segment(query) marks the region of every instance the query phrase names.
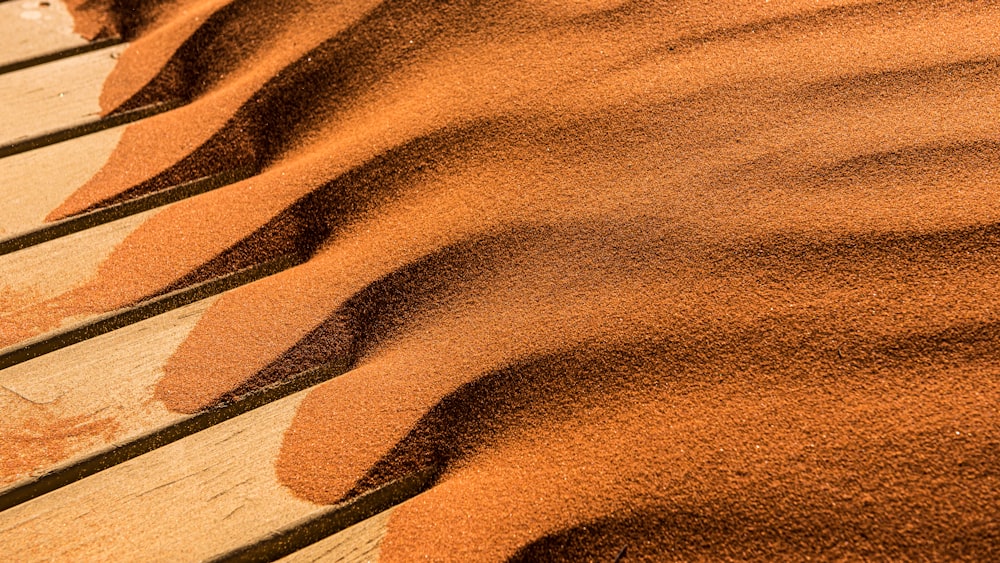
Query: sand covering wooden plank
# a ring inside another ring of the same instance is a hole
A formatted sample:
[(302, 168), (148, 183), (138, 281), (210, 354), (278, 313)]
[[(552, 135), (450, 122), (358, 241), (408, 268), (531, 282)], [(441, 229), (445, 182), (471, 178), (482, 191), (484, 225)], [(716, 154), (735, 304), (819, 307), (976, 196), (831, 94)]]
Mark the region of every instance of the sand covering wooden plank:
[[(205, 41), (198, 53), (165, 48), (119, 66), (113, 98), (143, 99), (176, 88), (198, 91), (182, 118), (139, 129), (92, 183), (67, 200), (66, 213), (133, 193), (168, 170), (201, 170), (253, 156), (263, 173), (191, 204), (131, 240), (136, 252), (120, 254), (115, 282), (175, 280), (173, 267), (235, 256), (247, 260), (294, 248), (311, 259), (301, 266), (227, 294), (206, 311), (166, 364), (153, 396), (174, 412), (194, 413), (332, 355), (355, 368), (314, 390), (296, 407), (272, 465), (281, 484), (312, 503), (336, 503), (429, 463), (446, 469), (434, 489), (391, 512), (379, 554), (383, 560), (432, 559), (646, 558), (992, 558), (999, 543), (997, 453), (998, 227), (998, 9), (980, 2), (734, 2), (465, 3), (386, 1), (321, 30), (329, 39), (302, 49), (285, 32), (306, 20), (300, 1), (280, 4), (221, 11), (202, 28), (177, 34)], [(181, 12), (168, 10), (156, 27), (191, 30)], [(144, 58), (163, 62), (165, 81), (150, 81)], [(162, 250), (177, 233), (189, 233), (190, 245)], [(155, 142), (167, 146), (157, 159), (136, 150)], [(115, 290), (110, 277), (93, 299)]]
[(81, 326), (112, 314), (124, 314), (158, 300), (166, 303), (187, 298), (182, 295), (198, 293), (203, 297), (291, 266), (302, 258), (294, 249), (283, 250), (279, 247), (270, 255), (237, 255), (229, 259), (217, 260), (214, 254), (177, 254), (180, 260), (172, 263), (161, 262), (157, 271), (134, 272), (135, 259), (156, 252), (144, 234), (148, 230), (159, 232), (160, 227), (181, 218), (184, 225), (176, 229), (172, 244), (187, 246), (198, 240), (200, 234), (236, 241), (246, 237), (253, 241), (253, 220), (269, 210), (259, 210), (257, 215), (249, 214), (240, 221), (231, 221), (227, 229), (215, 229), (218, 218), (198, 212), (205, 198), (226, 200), (233, 193), (217, 190), (108, 223), (5, 255), (0, 256), (0, 293), (4, 306), (0, 322), (0, 346), (6, 346), (5, 355), (16, 346), (36, 346), (55, 331), (72, 326)]
[(199, 302), (0, 371), (0, 403), (6, 415), (0, 424), (0, 443), (2, 464), (0, 474), (0, 493), (7, 491), (57, 467), (70, 465), (112, 447), (188, 418), (168, 411), (152, 399), (151, 391), (162, 371), (162, 366), (213, 299)]
[[(107, 310), (91, 309), (78, 303), (66, 302), (67, 307), (49, 307), (47, 303), (85, 287), (98, 274), (101, 265), (112, 253), (114, 248), (145, 222), (161, 210), (152, 210), (6, 255), (0, 256), (0, 302), (3, 306), (0, 318), (0, 346), (7, 347), (29, 338), (67, 326), (83, 322)], [(14, 320), (26, 313), (36, 320), (32, 327)]]
[(41, 227), (47, 224), (45, 218), (67, 197), (91, 177), (104, 164), (122, 136), (125, 126), (115, 128), (0, 159), (0, 200), (7, 203), (0, 208), (0, 239), (10, 238)]
[(0, 513), (0, 541), (6, 546), (8, 556), (15, 559), (158, 559), (193, 560), (207, 558), (237, 546), (323, 508), (296, 498), (278, 484), (271, 468), (280, 445), (282, 432), (302, 396), (293, 396), (232, 420), (7, 511)]
[[(377, 493), (358, 500), (370, 508), (326, 507), (298, 499), (276, 481), (272, 468), (283, 429), (304, 393), (297, 393), (38, 498), (0, 513), (0, 540), (10, 547), (8, 554), (17, 559), (153, 559), (200, 560), (251, 546), (280, 530), (294, 530), (313, 521), (331, 516), (349, 522), (364, 519), (385, 502), (397, 502), (392, 495), (381, 501)], [(369, 535), (365, 527), (359, 533)]]

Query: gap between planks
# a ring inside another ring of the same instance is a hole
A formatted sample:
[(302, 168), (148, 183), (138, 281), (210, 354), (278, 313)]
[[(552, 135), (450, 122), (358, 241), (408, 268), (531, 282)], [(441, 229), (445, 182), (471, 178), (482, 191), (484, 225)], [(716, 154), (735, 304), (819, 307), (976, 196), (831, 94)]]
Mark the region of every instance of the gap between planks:
[[(66, 74), (60, 70), (67, 64), (79, 65), (77, 73), (90, 72), (101, 79), (65, 87), (76, 103), (46, 109), (50, 114), (42, 127), (60, 123), (64, 128), (8, 147), (0, 150), (6, 157), (0, 159), (0, 200), (9, 203), (0, 207), (0, 255), (5, 254), (123, 217), (168, 204), (249, 177), (253, 171), (249, 169), (234, 170), (209, 177), (199, 178), (106, 208), (53, 223), (46, 223), (45, 217), (98, 171), (118, 145), (126, 127), (123, 123), (143, 118), (178, 104), (169, 102), (103, 118), (79, 117), (88, 106), (93, 112), (98, 111), (99, 84), (110, 69), (102, 58), (77, 57), (57, 64), (49, 64), (9, 76), (0, 76), (0, 108), (5, 100), (19, 114), (31, 114), (31, 108), (45, 93), (63, 89)], [(4, 124), (11, 131), (26, 125), (27, 117)], [(36, 85), (36, 90), (22, 90)]]
[[(63, 494), (61, 486), (74, 486), (89, 480), (76, 480), (93, 474), (95, 478), (116, 469), (110, 465), (164, 455), (163, 443), (199, 431), (180, 440), (188, 445), (214, 440), (215, 426), (203, 429), (235, 414), (241, 415), (228, 421), (240, 426), (238, 433), (262, 431), (261, 424), (281, 433), (285, 424), (272, 421), (274, 415), (239, 414), (249, 409), (279, 409), (288, 416), (303, 394), (287, 395), (338, 374), (345, 366), (320, 368), (300, 375), (291, 384), (262, 393), (223, 409), (196, 416), (172, 414), (152, 401), (152, 390), (165, 362), (214, 300), (210, 298), (5, 370), (0, 371), (0, 404), (5, 412), (14, 413), (20, 405), (59, 419), (92, 419), (102, 416), (115, 419), (121, 432), (113, 436), (98, 436), (73, 446), (78, 449), (66, 459), (52, 465), (33, 468), (27, 477), (9, 487), (5, 493), (25, 491), (30, 494), (18, 500), (25, 507), (40, 499)], [(356, 507), (346, 512), (290, 511), (283, 525), (229, 549), (229, 556), (244, 560), (273, 559), (345, 526), (370, 513), (389, 506), (423, 489), (431, 477), (428, 473), (408, 485), (362, 510)], [(68, 547), (67, 557), (96, 555), (83, 547)], [(14, 432), (23, 421), (9, 419), (0, 434)], [(55, 486), (30, 489), (53, 474), (56, 478)], [(73, 468), (89, 461), (93, 462), (86, 472), (73, 474)], [(197, 494), (223, 494), (206, 484)], [(259, 433), (244, 445), (247, 452), (258, 444)], [(199, 454), (184, 458), (187, 465), (203, 458)], [(7, 513), (0, 513), (0, 528), (12, 517)], [(271, 474), (274, 467), (257, 465), (256, 470)], [(0, 532), (0, 542), (10, 545), (7, 532)], [(136, 449), (135, 444), (145, 439), (148, 443)], [(58, 482), (60, 476), (69, 476), (68, 482)], [(23, 545), (23, 540), (13, 538), (11, 542)], [(109, 543), (104, 539), (94, 539), (99, 544)], [(231, 516), (231, 512), (222, 516), (223, 521)], [(202, 501), (192, 499), (192, 507)], [(268, 402), (283, 395), (275, 404)], [(146, 456), (134, 457), (152, 449)], [(132, 475), (131, 470), (123, 469), (124, 474)], [(99, 491), (105, 485), (94, 485)]]
[[(232, 183), (249, 177), (251, 174), (248, 168), (214, 175), (183, 183), (106, 207), (50, 223), (38, 221), (41, 225), (24, 230), (7, 238), (0, 238), (0, 256), (104, 224), (122, 218), (167, 205)], [(0, 172), (4, 167), (4, 160), (0, 160)], [(42, 192), (50, 196), (52, 192)], [(39, 191), (31, 194), (37, 196)]]
[(395, 506), (353, 526), (310, 545), (279, 560), (282, 563), (349, 563), (378, 561), (381, 543), (386, 533), (388, 520)]
[(6, 115), (0, 130), (0, 146), (5, 148), (59, 129), (67, 129), (98, 118), (101, 110), (99, 100), (104, 81), (114, 67), (118, 57), (127, 46), (122, 44), (64, 59), (0, 75), (0, 107), (5, 108)]
[(94, 175), (107, 161), (123, 135), (125, 126), (118, 127), (0, 159), (0, 199), (7, 204), (0, 207), (0, 240), (8, 241), (45, 226), (45, 218), (76, 190)]
[[(167, 205), (95, 226), (46, 242), (0, 256), (0, 296), (14, 312), (83, 286), (95, 276), (101, 263), (109, 257), (116, 246), (158, 213), (171, 207)], [(64, 326), (0, 350), (0, 368), (7, 367), (156, 315), (206, 297), (278, 272), (302, 262), (305, 256), (289, 254), (159, 296), (154, 297), (117, 311), (96, 313), (65, 320)], [(235, 175), (223, 175), (168, 189), (138, 201), (129, 202), (70, 222), (70, 228), (89, 227), (88, 222), (113, 218), (116, 213), (140, 211), (142, 207), (184, 198), (213, 189), (246, 172)]]
[(181, 100), (166, 100), (143, 107), (102, 117), (99, 99), (104, 81), (114, 67), (119, 56), (128, 44), (120, 44), (0, 75), (0, 107), (5, 108), (5, 118), (0, 125), (0, 157), (6, 157), (135, 121), (182, 106)]
[(8, 414), (0, 420), (0, 451), (4, 446), (3, 438), (15, 437), (27, 427), (40, 425), (43, 421), (51, 427), (74, 420), (81, 429), (96, 423), (111, 426), (99, 432), (77, 431), (49, 449), (55, 453), (6, 468), (0, 474), (0, 511), (178, 439), (343, 373), (348, 365), (325, 365), (299, 374), (291, 380), (196, 416), (170, 412), (154, 399), (153, 391), (167, 361), (218, 297), (209, 297), (108, 333), (82, 341), (57, 351), (0, 370), (0, 411)]
[(114, 37), (96, 40), (80, 46), (62, 50), (52, 51), (25, 59), (17, 60), (6, 64), (0, 65), (0, 75), (8, 73), (83, 54), (123, 43), (123, 40), (119, 37)]
[(96, 49), (122, 42), (118, 37), (92, 41), (86, 39), (74, 32), (74, 21), (63, 0), (29, 1), (0, 3), (0, 74)]
[(250, 169), (239, 169), (193, 180), (101, 209), (55, 222), (46, 222), (45, 218), (76, 190), (100, 170), (117, 146), (127, 126), (122, 125), (71, 139), (0, 159), (0, 200), (8, 203), (0, 208), (0, 256), (5, 254), (199, 194), (250, 177), (254, 171)]
[[(82, 134), (103, 129), (150, 115), (149, 110), (117, 117), (113, 120), (95, 118), (100, 108), (94, 104), (87, 105), (87, 94), (98, 93), (104, 77), (114, 65), (107, 60), (113, 61), (125, 46), (116, 38), (95, 42), (88, 42), (66, 30), (72, 22), (61, 3), (53, 0), (51, 19), (47, 14), (42, 23), (48, 26), (32, 29), (38, 35), (20, 44), (16, 43), (19, 32), (30, 27), (11, 25), (12, 20), (3, 17), (9, 13), (22, 13), (26, 8), (12, 2), (0, 3), (0, 30), (14, 48), (3, 49), (0, 59), (0, 74), (11, 73), (14, 78), (0, 79), (0, 101), (15, 112), (11, 114), (31, 118), (20, 123), (10, 120), (0, 135), (0, 144), (8, 145), (0, 150), (0, 154), (12, 155)], [(321, 509), (318, 515), (310, 514), (296, 522), (288, 523), (282, 531), (267, 530), (263, 538), (253, 539), (224, 555), (222, 559), (266, 556), (268, 560), (317, 539), (348, 524), (370, 513), (394, 504), (425, 486), (429, 476), (425, 474), (412, 477), (387, 496), (382, 490), (341, 510)], [(337, 555), (337, 560), (358, 560), (372, 557), (384, 532), (388, 512), (384, 512), (317, 544), (328, 561), (331, 554)], [(7, 235), (13, 230), (22, 247), (103, 223), (124, 215), (173, 201), (155, 193), (162, 199), (151, 199), (127, 209), (118, 209), (45, 228), (26, 229), (11, 222), (0, 222), (0, 236)], [(151, 439), (158, 431), (146, 434), (149, 450), (162, 445), (163, 439), (177, 439), (162, 435), (166, 431), (180, 429), (180, 436), (189, 434), (296, 390), (292, 388), (271, 389), (272, 396), (264, 393), (223, 409), (187, 418), (196, 421), (185, 429), (183, 422), (160, 428), (161, 440)], [(67, 166), (62, 167), (65, 180), (62, 191), (55, 189), (48, 191), (52, 207), (68, 194), (66, 187), (80, 184), (96, 171), (95, 163), (103, 163), (121, 135), (121, 127), (90, 136), (106, 143), (96, 151), (107, 150), (103, 155), (96, 157), (92, 153), (82, 152), (80, 168), (93, 167), (84, 173), (65, 174)], [(132, 448), (130, 456), (122, 458), (122, 451), (141, 440), (106, 445), (104, 452), (110, 456), (94, 466), (94, 470), (125, 461), (146, 450)], [(231, 181), (245, 172), (239, 172), (230, 177), (205, 179), (194, 182), (198, 187), (184, 186), (188, 191), (177, 189), (168, 197), (177, 198), (186, 197)], [(306, 374), (296, 379), (299, 385), (307, 385), (329, 377), (340, 368), (326, 368), (326, 372)], [(23, 203), (13, 199), (16, 195), (12, 193), (4, 200), (15, 204), (6, 208), (19, 210), (21, 218), (28, 211)], [(177, 310), (175, 317), (198, 317), (192, 311), (206, 306), (211, 300), (194, 304), (191, 311)], [(34, 170), (52, 170), (44, 166), (37, 166), (37, 154), (27, 153), (28, 161), (35, 160), (30, 168)], [(26, 91), (36, 94), (15, 99), (2, 97)], [(80, 467), (78, 459), (61, 463), (62, 467)], [(63, 89), (60, 85), (69, 83), (81, 86), (78, 90)], [(25, 175), (7, 172), (2, 177), (23, 179)], [(237, 417), (233, 423), (252, 424), (250, 419)], [(0, 382), (8, 379), (10, 369), (0, 373)], [(21, 194), (38, 194), (37, 190), (18, 189)], [(69, 56), (77, 57), (71, 62), (53, 63)], [(98, 338), (81, 344), (107, 344)], [(296, 399), (290, 397), (280, 404), (286, 408)], [(204, 432), (186, 439), (202, 441)], [(50, 64), (43, 69), (29, 68), (44, 63)], [(137, 332), (149, 331), (149, 327), (137, 327)], [(28, 400), (27, 396), (13, 391), (22, 400)], [(156, 112), (168, 108), (168, 104), (152, 110)], [(311, 558), (315, 550), (301, 552)], [(10, 158), (0, 164), (9, 168)], [(52, 35), (51, 40), (43, 42), (39, 39)], [(288, 560), (301, 560), (294, 553)], [(126, 349), (135, 351), (134, 342)], [(19, 18), (17, 24), (31, 20)], [(94, 459), (93, 451), (89, 458), (85, 455), (83, 459)], [(164, 316), (159, 322), (172, 320)], [(49, 83), (47, 77), (58, 78)], [(114, 459), (114, 452), (118, 452), (118, 460)], [(65, 162), (65, 158), (58, 158), (58, 162)], [(161, 457), (163, 450), (155, 450)], [(149, 555), (145, 550), (138, 555)], [(121, 336), (109, 333), (108, 337)], [(81, 70), (91, 75), (85, 77)], [(47, 549), (44, 556), (51, 556)]]
[(163, 313), (176, 308), (282, 271), (303, 262), (302, 256), (285, 255), (273, 260), (255, 265), (191, 286), (145, 300), (133, 306), (106, 313), (90, 315), (65, 328), (49, 332), (0, 350), (0, 370), (66, 347), (71, 345)]
[[(5, 545), (5, 555), (15, 560), (43, 558), (69, 560), (198, 559), (256, 553), (253, 547), (313, 525), (325, 519), (340, 520), (325, 530), (332, 532), (394, 505), (426, 489), (432, 478), (432, 470), (412, 475), (355, 503), (337, 507), (319, 506), (296, 497), (277, 481), (274, 469), (284, 433), (307, 390), (282, 399), (0, 513), (0, 544)], [(288, 551), (303, 546), (293, 542), (285, 547)]]

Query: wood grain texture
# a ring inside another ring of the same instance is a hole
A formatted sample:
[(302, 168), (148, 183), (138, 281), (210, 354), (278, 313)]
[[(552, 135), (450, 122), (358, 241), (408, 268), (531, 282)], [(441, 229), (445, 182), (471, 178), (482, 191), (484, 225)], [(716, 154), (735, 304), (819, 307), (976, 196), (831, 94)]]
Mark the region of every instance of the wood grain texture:
[(0, 146), (12, 144), (62, 129), (66, 129), (98, 119), (100, 113), (99, 98), (104, 80), (113, 68), (120, 53), (125, 49), (127, 45), (116, 45), (95, 51), (0, 75), (0, 105), (4, 116), (0, 123)]
[(95, 275), (100, 264), (122, 240), (164, 207), (128, 217), (0, 257), (0, 303), (4, 304), (6, 310), (0, 310), (0, 315), (18, 310), (83, 285)]
[[(0, 372), (0, 443), (16, 443), (18, 437), (32, 431), (44, 447), (22, 457), (18, 464), (0, 464), (0, 494), (31, 481), (34, 477), (74, 463), (190, 417), (170, 412), (152, 398), (152, 387), (162, 375), (163, 365), (188, 334), (202, 314), (217, 298), (209, 298), (8, 368)], [(62, 429), (59, 433), (45, 432), (45, 428)]]
[[(0, 513), (0, 545), (15, 546), (14, 558), (69, 560), (155, 558), (176, 559), (182, 552), (194, 559), (262, 546), (259, 552), (281, 554), (342, 527), (411, 496), (426, 486), (429, 474), (382, 497), (378, 491), (366, 506), (322, 507), (296, 500), (275, 481), (274, 464), (281, 437), (305, 391), (301, 391), (142, 455), (109, 468)], [(162, 374), (162, 366), (215, 299), (210, 298), (0, 371), (0, 471), (0, 495), (38, 480), (39, 476), (70, 467), (103, 452), (114, 453), (162, 429), (172, 429), (197, 416), (169, 412), (152, 397), (153, 387)], [(345, 544), (337, 548), (355, 559), (373, 555), (383, 532), (372, 522), (341, 538)], [(134, 521), (145, 528), (163, 522), (172, 538), (122, 540), (117, 534), (130, 533)], [(25, 443), (31, 447), (20, 465), (11, 462)], [(205, 544), (200, 550), (184, 552), (186, 540)], [(40, 537), (38, 531), (52, 528), (65, 528), (69, 536), (56, 532)], [(317, 381), (303, 378), (305, 387)], [(61, 542), (50, 552), (55, 537)]]
[(274, 469), (283, 434), (305, 393), (300, 392), (40, 497), (0, 513), (0, 542), (9, 560), (198, 560), (231, 550), (290, 523), (324, 511), (324, 507), (298, 499), (278, 483)]
[(0, 67), (16, 62), (41, 56), (51, 53), (88, 45), (88, 41), (74, 32), (74, 21), (61, 0), (48, 0), (44, 2), (37, 0), (0, 2)]
[(373, 563), (378, 561), (380, 546), (386, 532), (386, 526), (393, 509), (389, 509), (325, 539), (315, 543), (281, 559), (281, 563)]
[(10, 238), (45, 225), (45, 217), (99, 170), (108, 159), (123, 134), (125, 125), (0, 159), (0, 200), (6, 203), (0, 207), (0, 239)]
[[(90, 561), (95, 560), (152, 560), (193, 561), (216, 557), (258, 560), (283, 555), (316, 539), (304, 534), (329, 529), (330, 535), (413, 496), (427, 485), (429, 473), (408, 477), (343, 505), (325, 506), (298, 499), (277, 481), (275, 466), (283, 435), (307, 391), (302, 391), (0, 513), (0, 543), (8, 560)], [(359, 537), (345, 542), (355, 550), (370, 552), (379, 532), (377, 522), (354, 530)]]
[[(273, 470), (283, 434), (306, 391), (298, 392), (0, 512), (0, 538), (5, 560), (198, 560), (259, 544), (280, 530), (294, 530), (339, 511), (297, 499), (278, 483)], [(7, 368), (0, 371), (0, 495), (99, 455), (111, 453), (165, 429), (176, 429), (194, 416), (172, 413), (151, 397), (164, 364), (216, 298), (211, 297)], [(124, 44), (0, 74), (0, 146), (95, 121), (99, 116), (98, 96), (104, 82)], [(0, 159), (0, 239), (7, 239), (43, 226), (45, 216), (98, 170), (119, 142), (123, 126)], [(0, 256), (0, 317), (77, 287), (91, 279), (99, 265), (124, 238), (163, 208), (158, 208)], [(54, 0), (47, 6), (28, 1), (0, 2), (0, 66), (88, 45), (72, 31), (72, 21), (61, 2)], [(376, 559), (388, 510), (296, 554), (318, 560), (366, 561)], [(63, 326), (87, 322), (83, 317), (66, 320)]]

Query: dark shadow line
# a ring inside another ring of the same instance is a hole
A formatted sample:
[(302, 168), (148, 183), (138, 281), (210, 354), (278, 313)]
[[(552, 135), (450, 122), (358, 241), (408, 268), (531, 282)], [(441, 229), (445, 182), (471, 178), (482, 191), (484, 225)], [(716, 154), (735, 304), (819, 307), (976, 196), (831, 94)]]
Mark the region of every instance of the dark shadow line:
[(0, 146), (0, 158), (18, 154), (78, 137), (101, 131), (136, 121), (177, 108), (184, 104), (179, 100), (173, 100), (153, 104), (132, 110), (97, 118), (66, 128), (11, 142)]
[(109, 38), (99, 39), (89, 43), (75, 47), (46, 53), (0, 65), (0, 75), (58, 60), (87, 53), (93, 51), (123, 43), (122, 37), (111, 37)]
[(5, 239), (0, 239), (0, 256), (106, 223), (182, 200), (244, 179), (252, 175), (252, 170), (245, 168), (209, 176), (174, 186), (114, 205), (67, 218)]
[(303, 372), (288, 381), (261, 390), (187, 418), (165, 427), (140, 436), (122, 445), (113, 446), (62, 468), (58, 468), (0, 494), (0, 511), (6, 510), (57, 489), (186, 437), (342, 374), (348, 370), (347, 363), (330, 363)]
[(395, 506), (427, 490), (437, 475), (437, 467), (426, 467), (344, 503), (332, 506), (317, 515), (306, 518), (269, 534), (252, 543), (232, 550), (206, 560), (213, 563), (252, 562), (272, 562), (343, 530), (361, 521)]
[(248, 267), (227, 275), (184, 288), (141, 302), (134, 306), (107, 313), (85, 324), (41, 336), (0, 352), (0, 369), (8, 367), (146, 319), (282, 271), (302, 262), (303, 256), (291, 254), (282, 256), (268, 262)]

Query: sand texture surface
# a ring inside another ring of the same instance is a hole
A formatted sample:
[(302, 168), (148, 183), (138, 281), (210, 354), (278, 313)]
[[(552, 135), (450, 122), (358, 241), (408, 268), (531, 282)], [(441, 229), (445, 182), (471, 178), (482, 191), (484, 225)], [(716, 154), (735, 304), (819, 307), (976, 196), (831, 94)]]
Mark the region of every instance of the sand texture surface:
[(494, 560), (839, 559), (997, 559), (1000, 550), (1000, 4), (958, 0), (498, 1), (138, 0), (75, 3), (78, 27), (91, 35), (119, 32), (132, 42), (103, 88), (103, 111), (122, 111), (169, 98), (187, 105), (129, 126), (107, 165), (51, 214), (52, 221), (133, 198), (175, 183), (230, 169), (251, 167), (253, 177), (171, 206), (124, 238), (85, 287), (0, 318), (6, 344), (27, 338), (71, 315), (108, 310), (288, 253), (309, 257), (303, 264), (228, 293), (211, 306), (167, 364), (155, 396), (174, 412), (196, 412), (330, 360), (347, 360), (354, 368), (309, 393), (285, 434), (276, 474), (299, 498), (335, 504), (430, 463), (443, 469), (434, 489), (391, 513), (380, 560)]

